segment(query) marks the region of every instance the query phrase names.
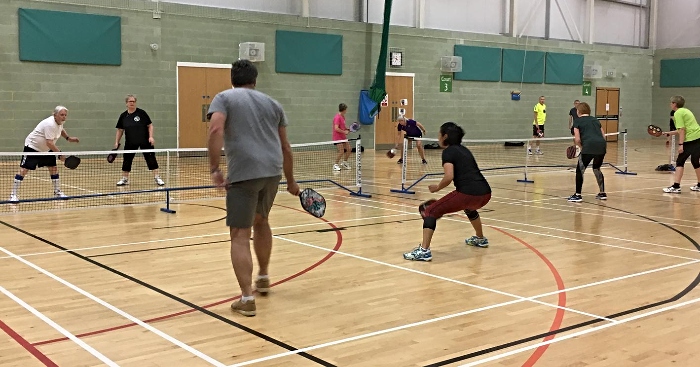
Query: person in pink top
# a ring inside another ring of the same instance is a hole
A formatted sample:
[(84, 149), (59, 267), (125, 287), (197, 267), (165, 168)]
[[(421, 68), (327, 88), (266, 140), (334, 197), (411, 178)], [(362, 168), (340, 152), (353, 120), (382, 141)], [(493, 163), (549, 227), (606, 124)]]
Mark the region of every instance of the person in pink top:
[[(339, 171), (343, 168), (350, 169), (347, 160), (351, 152), (350, 144), (347, 142), (347, 134), (350, 132), (345, 125), (345, 115), (347, 111), (347, 105), (343, 103), (339, 103), (339, 112), (335, 116), (333, 120), (333, 141), (346, 140), (345, 142), (336, 142), (335, 144), (337, 148), (337, 154), (333, 168), (334, 171)], [(343, 159), (341, 164), (341, 158)]]

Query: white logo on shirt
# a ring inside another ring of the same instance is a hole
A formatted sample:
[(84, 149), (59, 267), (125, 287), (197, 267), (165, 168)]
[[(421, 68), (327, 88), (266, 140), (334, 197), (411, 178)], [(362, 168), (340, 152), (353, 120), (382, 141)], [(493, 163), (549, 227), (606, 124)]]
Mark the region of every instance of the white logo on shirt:
[(134, 121), (137, 122), (141, 121), (140, 120), (140, 117), (136, 116), (135, 118), (134, 116)]

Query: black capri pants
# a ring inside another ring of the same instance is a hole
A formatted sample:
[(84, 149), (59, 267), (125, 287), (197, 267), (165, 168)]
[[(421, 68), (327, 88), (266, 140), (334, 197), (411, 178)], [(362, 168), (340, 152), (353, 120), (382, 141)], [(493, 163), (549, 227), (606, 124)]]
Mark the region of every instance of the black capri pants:
[[(154, 170), (159, 168), (156, 157), (155, 153), (151, 152), (144, 152), (143, 155), (146, 161), (149, 170)], [(154, 149), (154, 146), (147, 142), (140, 143), (125, 143), (124, 149), (127, 150), (150, 149)], [(135, 153), (124, 153), (124, 157), (122, 167), (122, 172), (130, 172)]]
[(678, 155), (676, 162), (676, 167), (683, 167), (687, 159), (690, 157), (691, 163), (694, 169), (700, 168), (700, 138), (692, 141), (687, 141), (683, 143), (683, 152)]

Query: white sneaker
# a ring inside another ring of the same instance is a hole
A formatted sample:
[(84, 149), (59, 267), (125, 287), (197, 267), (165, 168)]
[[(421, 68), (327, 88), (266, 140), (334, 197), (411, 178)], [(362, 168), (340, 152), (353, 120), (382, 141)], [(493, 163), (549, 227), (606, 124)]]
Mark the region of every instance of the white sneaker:
[(695, 186), (691, 186), (690, 189), (692, 191), (700, 191), (700, 185), (693, 185)]
[(116, 185), (119, 186), (124, 186), (129, 184), (128, 178), (124, 177), (122, 177), (117, 183)]
[(9, 200), (11, 202), (15, 203), (19, 202), (19, 200), (18, 195), (14, 194), (11, 194)]
[(347, 169), (351, 169), (351, 168), (348, 164), (347, 162), (342, 162), (342, 168)]
[(533, 154), (531, 149), (528, 149), (527, 152), (528, 155), (532, 155)]
[(666, 193), (681, 193), (681, 188), (676, 188), (672, 186), (667, 187), (663, 188), (663, 191)]
[(159, 177), (161, 176), (157, 176), (153, 178), (155, 179), (154, 180), (158, 186), (163, 186), (165, 185), (164, 181)]
[(54, 196), (57, 198), (67, 198), (67, 194), (66, 196), (61, 190), (55, 190), (54, 192)]
[(338, 164), (334, 164), (333, 169), (335, 171), (340, 171), (341, 169), (341, 168)]
[(537, 155), (543, 155), (543, 152), (541, 150), (537, 149), (535, 153)]

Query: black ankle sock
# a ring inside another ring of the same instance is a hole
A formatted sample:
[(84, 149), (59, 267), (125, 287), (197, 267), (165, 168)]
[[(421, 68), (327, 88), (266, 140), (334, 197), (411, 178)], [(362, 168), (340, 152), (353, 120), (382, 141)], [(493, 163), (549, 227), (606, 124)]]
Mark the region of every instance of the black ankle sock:
[(680, 188), (680, 184), (678, 183), (674, 183), (672, 186), (675, 188)]

